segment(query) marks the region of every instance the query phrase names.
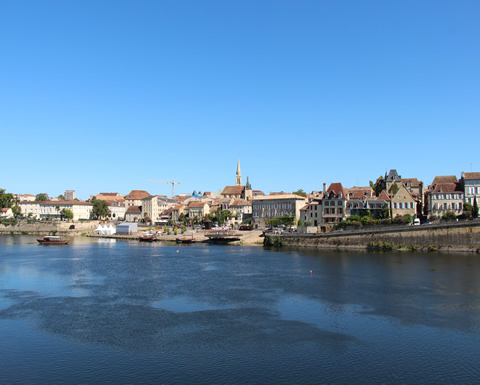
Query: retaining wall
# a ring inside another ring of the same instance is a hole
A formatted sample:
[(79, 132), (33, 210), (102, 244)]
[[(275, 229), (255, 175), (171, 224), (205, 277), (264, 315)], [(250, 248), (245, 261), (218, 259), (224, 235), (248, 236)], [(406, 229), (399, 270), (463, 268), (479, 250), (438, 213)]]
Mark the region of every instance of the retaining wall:
[(426, 249), (430, 248), (475, 251), (480, 249), (480, 225), (479, 221), (471, 221), (473, 222), (449, 224), (418, 226), (404, 226), (392, 228), (374, 229), (374, 228), (350, 231), (339, 231), (323, 234), (297, 234), (293, 233), (283, 234), (277, 237), (278, 242), (285, 246), (308, 247), (338, 247), (350, 248), (354, 247), (363, 248), (368, 248), (371, 243), (387, 242), (393, 244), (397, 248), (404, 247), (409, 248)]

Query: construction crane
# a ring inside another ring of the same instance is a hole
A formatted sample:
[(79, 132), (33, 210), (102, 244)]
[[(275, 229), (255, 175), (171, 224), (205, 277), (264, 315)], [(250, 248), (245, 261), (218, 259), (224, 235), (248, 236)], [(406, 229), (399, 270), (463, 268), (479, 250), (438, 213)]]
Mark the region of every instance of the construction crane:
[(166, 181), (152, 180), (147, 180), (149, 181), (163, 183), (168, 183), (172, 184), (172, 199), (175, 195), (174, 194), (174, 185), (176, 184), (180, 185), (181, 183), (174, 180), (170, 181)]

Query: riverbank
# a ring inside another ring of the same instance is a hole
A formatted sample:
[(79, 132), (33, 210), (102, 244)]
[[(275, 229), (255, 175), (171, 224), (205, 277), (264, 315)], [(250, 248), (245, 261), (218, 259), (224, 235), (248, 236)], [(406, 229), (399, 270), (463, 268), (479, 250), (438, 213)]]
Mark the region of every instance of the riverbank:
[[(23, 235), (35, 235), (40, 236), (52, 234), (70, 237), (83, 236), (99, 238), (108, 238), (126, 240), (138, 240), (143, 233), (149, 231), (150, 227), (139, 227), (138, 232), (129, 235), (125, 234), (103, 235), (93, 233), (98, 227), (98, 221), (89, 221), (87, 222), (48, 222), (20, 223), (13, 226), (0, 226), (0, 234)], [(253, 231), (237, 231), (239, 240), (232, 242), (228, 242), (228, 244), (235, 245), (263, 246), (262, 231), (258, 230)], [(212, 232), (211, 230), (194, 230), (193, 235), (195, 242), (201, 243), (210, 241), (206, 235)], [(158, 235), (158, 240), (161, 241), (175, 242), (180, 235), (172, 232), (170, 234), (162, 233)], [(193, 233), (188, 230), (188, 234)]]
[(346, 231), (336, 231), (328, 233), (312, 234), (286, 233), (278, 235), (270, 235), (265, 238), (265, 245), (297, 247), (312, 247), (316, 248), (353, 250), (358, 249), (388, 250), (435, 251), (470, 252), (480, 252), (480, 225), (479, 221), (419, 226), (409, 226), (377, 228), (373, 227)]
[[(238, 232), (240, 240), (232, 242), (228, 242), (229, 245), (263, 246), (262, 231), (258, 230), (245, 232)], [(87, 237), (116, 239), (125, 240), (138, 240), (143, 233), (143, 230), (134, 234), (127, 235), (125, 234), (104, 235), (91, 233), (86, 235)], [(196, 243), (206, 243), (211, 241), (207, 236), (208, 231), (199, 230), (192, 233), (188, 232), (189, 236), (191, 233)], [(170, 234), (162, 233), (157, 236), (157, 241), (175, 242), (177, 237), (181, 237), (181, 233), (176, 235), (172, 233)]]

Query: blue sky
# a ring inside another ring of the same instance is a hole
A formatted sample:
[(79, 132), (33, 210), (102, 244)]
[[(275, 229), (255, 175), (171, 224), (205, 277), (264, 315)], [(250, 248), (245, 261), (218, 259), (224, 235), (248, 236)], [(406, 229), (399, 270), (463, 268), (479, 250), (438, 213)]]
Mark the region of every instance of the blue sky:
[(266, 191), (320, 190), (323, 183), (341, 182), (346, 187), (367, 184), (393, 167), (404, 177), (416, 177), (429, 185), (436, 175), (460, 175), (462, 171), (480, 171), (478, 148), (480, 133), (480, 1), (373, 1), (191, 0), (35, 1), (0, 0), (0, 129), (2, 133), (2, 169), (0, 187), (14, 193), (47, 193), (53, 197), (73, 188), (81, 199), (100, 192), (128, 193), (131, 189), (145, 189), (153, 194), (171, 194), (171, 185), (149, 182), (148, 179), (181, 181), (175, 192), (214, 191), (235, 183), (236, 162), (240, 158), (244, 183), (248, 174), (253, 188)]

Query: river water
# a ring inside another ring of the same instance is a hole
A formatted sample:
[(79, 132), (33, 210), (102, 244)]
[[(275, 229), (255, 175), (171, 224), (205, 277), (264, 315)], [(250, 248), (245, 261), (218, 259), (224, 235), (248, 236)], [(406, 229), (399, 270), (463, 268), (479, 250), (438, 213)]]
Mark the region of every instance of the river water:
[(267, 250), (260, 247), (156, 244), (76, 238), (67, 246), (41, 246), (30, 236), (2, 235), (0, 242), (0, 384), (196, 384), (453, 384), (480, 383), (480, 256), (476, 254), (450, 254), (339, 252), (297, 249)]

